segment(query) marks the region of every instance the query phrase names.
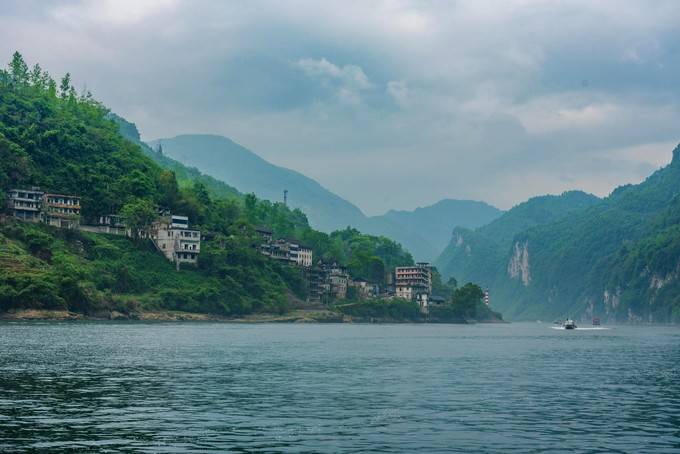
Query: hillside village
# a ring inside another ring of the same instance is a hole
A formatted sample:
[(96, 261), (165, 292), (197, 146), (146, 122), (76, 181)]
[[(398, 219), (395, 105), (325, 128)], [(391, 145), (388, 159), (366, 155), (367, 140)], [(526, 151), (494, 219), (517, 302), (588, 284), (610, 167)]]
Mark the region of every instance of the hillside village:
[[(261, 254), (271, 259), (301, 270), (307, 290), (307, 302), (327, 304), (347, 300), (349, 295), (354, 300), (397, 298), (417, 303), (423, 313), (427, 313), (429, 305), (443, 305), (444, 299), (432, 295), (432, 267), (427, 263), (418, 263), (413, 266), (396, 267), (387, 277), (386, 285), (353, 279), (346, 268), (335, 262), (327, 264), (321, 260), (315, 261), (312, 248), (292, 239), (275, 238), (271, 229), (261, 226), (254, 229), (262, 241), (258, 247)], [(12, 218), (25, 222), (40, 223), (63, 229), (75, 229), (96, 233), (148, 239), (162, 255), (179, 269), (182, 264), (197, 265), (201, 249), (201, 231), (190, 227), (188, 216), (173, 214), (163, 209), (158, 209), (158, 217), (144, 229), (136, 231), (127, 226), (123, 217), (118, 214), (100, 216), (95, 224), (81, 224), (81, 198), (77, 196), (44, 192), (37, 187), (11, 189), (7, 196), (7, 209)]]

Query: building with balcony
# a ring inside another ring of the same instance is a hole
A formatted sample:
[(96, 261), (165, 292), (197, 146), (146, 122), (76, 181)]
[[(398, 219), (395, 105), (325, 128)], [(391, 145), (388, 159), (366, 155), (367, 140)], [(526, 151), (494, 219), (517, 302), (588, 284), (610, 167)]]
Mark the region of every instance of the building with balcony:
[(42, 219), (46, 224), (57, 227), (71, 229), (78, 228), (80, 221), (80, 215), (81, 209), (79, 197), (71, 195), (53, 194), (47, 193), (43, 195), (42, 208)]
[(311, 248), (305, 246), (294, 240), (279, 239), (277, 240), (267, 240), (267, 238), (271, 238), (271, 232), (262, 230), (256, 230), (265, 240), (260, 246), (260, 252), (264, 255), (268, 256), (276, 260), (306, 268), (312, 267), (313, 261), (313, 252)]
[(189, 228), (189, 222), (187, 216), (179, 216), (173, 215), (161, 217), (151, 228), (149, 235), (157, 249), (169, 260), (179, 266), (180, 263), (197, 263), (200, 252), (201, 240), (201, 231)]
[(414, 266), (400, 267), (395, 267), (395, 297), (418, 302), (422, 310), (426, 310), (428, 302), (428, 298), (432, 292), (432, 287), (431, 266), (427, 263), (421, 262)]
[(37, 188), (30, 189), (12, 189), (8, 192), (7, 201), (8, 210), (11, 216), (24, 221), (33, 222), (40, 222), (42, 219), (41, 213), (44, 193)]

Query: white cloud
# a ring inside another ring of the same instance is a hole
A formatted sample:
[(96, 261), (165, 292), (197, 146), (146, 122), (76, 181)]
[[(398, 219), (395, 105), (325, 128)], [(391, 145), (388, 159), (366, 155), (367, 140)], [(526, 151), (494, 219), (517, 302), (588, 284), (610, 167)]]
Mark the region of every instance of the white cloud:
[(112, 25), (127, 25), (139, 23), (148, 18), (160, 12), (175, 9), (178, 0), (85, 0), (73, 4), (69, 3), (55, 7), (51, 12), (52, 17), (58, 22), (73, 26), (80, 26), (90, 23)]
[(679, 62), (676, 43), (680, 40), (680, 2), (659, 0), (652, 7), (636, 0), (569, 1), (525, 0), (434, 2), (400, 0), (371, 2), (299, 0), (293, 4), (271, 0), (244, 2), (203, 1), (199, 2), (122, 0), (33, 2), (5, 0), (0, 17), (0, 55), (6, 62), (15, 48), (56, 75), (71, 72), (79, 87), (85, 83), (107, 106), (137, 122), (144, 137), (153, 138), (191, 132), (209, 132), (228, 135), (272, 161), (305, 172), (372, 213), (421, 205), (446, 197), (472, 197), (507, 207), (531, 195), (577, 187), (606, 193), (615, 185), (633, 181), (664, 159), (664, 147), (680, 138)]

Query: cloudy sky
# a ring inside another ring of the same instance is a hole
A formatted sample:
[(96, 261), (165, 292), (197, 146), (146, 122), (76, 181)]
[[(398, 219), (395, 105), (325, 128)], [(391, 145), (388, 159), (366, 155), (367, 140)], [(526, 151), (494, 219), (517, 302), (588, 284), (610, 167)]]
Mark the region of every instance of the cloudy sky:
[(70, 70), (79, 89), (86, 87), (113, 110), (137, 124), (145, 140), (187, 133), (216, 133), (230, 137), (274, 163), (301, 171), (371, 214), (426, 205), (443, 198), (472, 198), (507, 208), (531, 196), (577, 188), (604, 196), (620, 183), (637, 182), (668, 161), (680, 135), (680, 1), (538, 1), (524, 0), (482, 1), (217, 1), (131, 0), (53, 1), (1, 1), (0, 6), (0, 57), (6, 62), (17, 48), (30, 64), (38, 61), (56, 77)]

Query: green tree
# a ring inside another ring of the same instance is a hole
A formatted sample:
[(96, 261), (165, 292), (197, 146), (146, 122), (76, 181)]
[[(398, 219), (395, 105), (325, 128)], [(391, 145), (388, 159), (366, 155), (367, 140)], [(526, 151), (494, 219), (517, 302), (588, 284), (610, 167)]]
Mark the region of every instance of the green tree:
[(16, 50), (13, 55), (12, 60), (9, 65), (10, 69), (10, 75), (13, 82), (18, 85), (23, 85), (28, 83), (29, 77), (29, 71), (28, 67), (21, 54)]
[(60, 83), (60, 97), (64, 99), (68, 97), (71, 93), (73, 89), (72, 85), (71, 84), (71, 77), (70, 73), (67, 72), (62, 79)]
[(131, 231), (133, 238), (137, 239), (140, 237), (140, 233), (148, 229), (148, 228), (157, 218), (157, 212), (155, 207), (150, 201), (143, 199), (134, 199), (134, 200), (124, 205), (120, 213), (124, 220), (126, 225)]

